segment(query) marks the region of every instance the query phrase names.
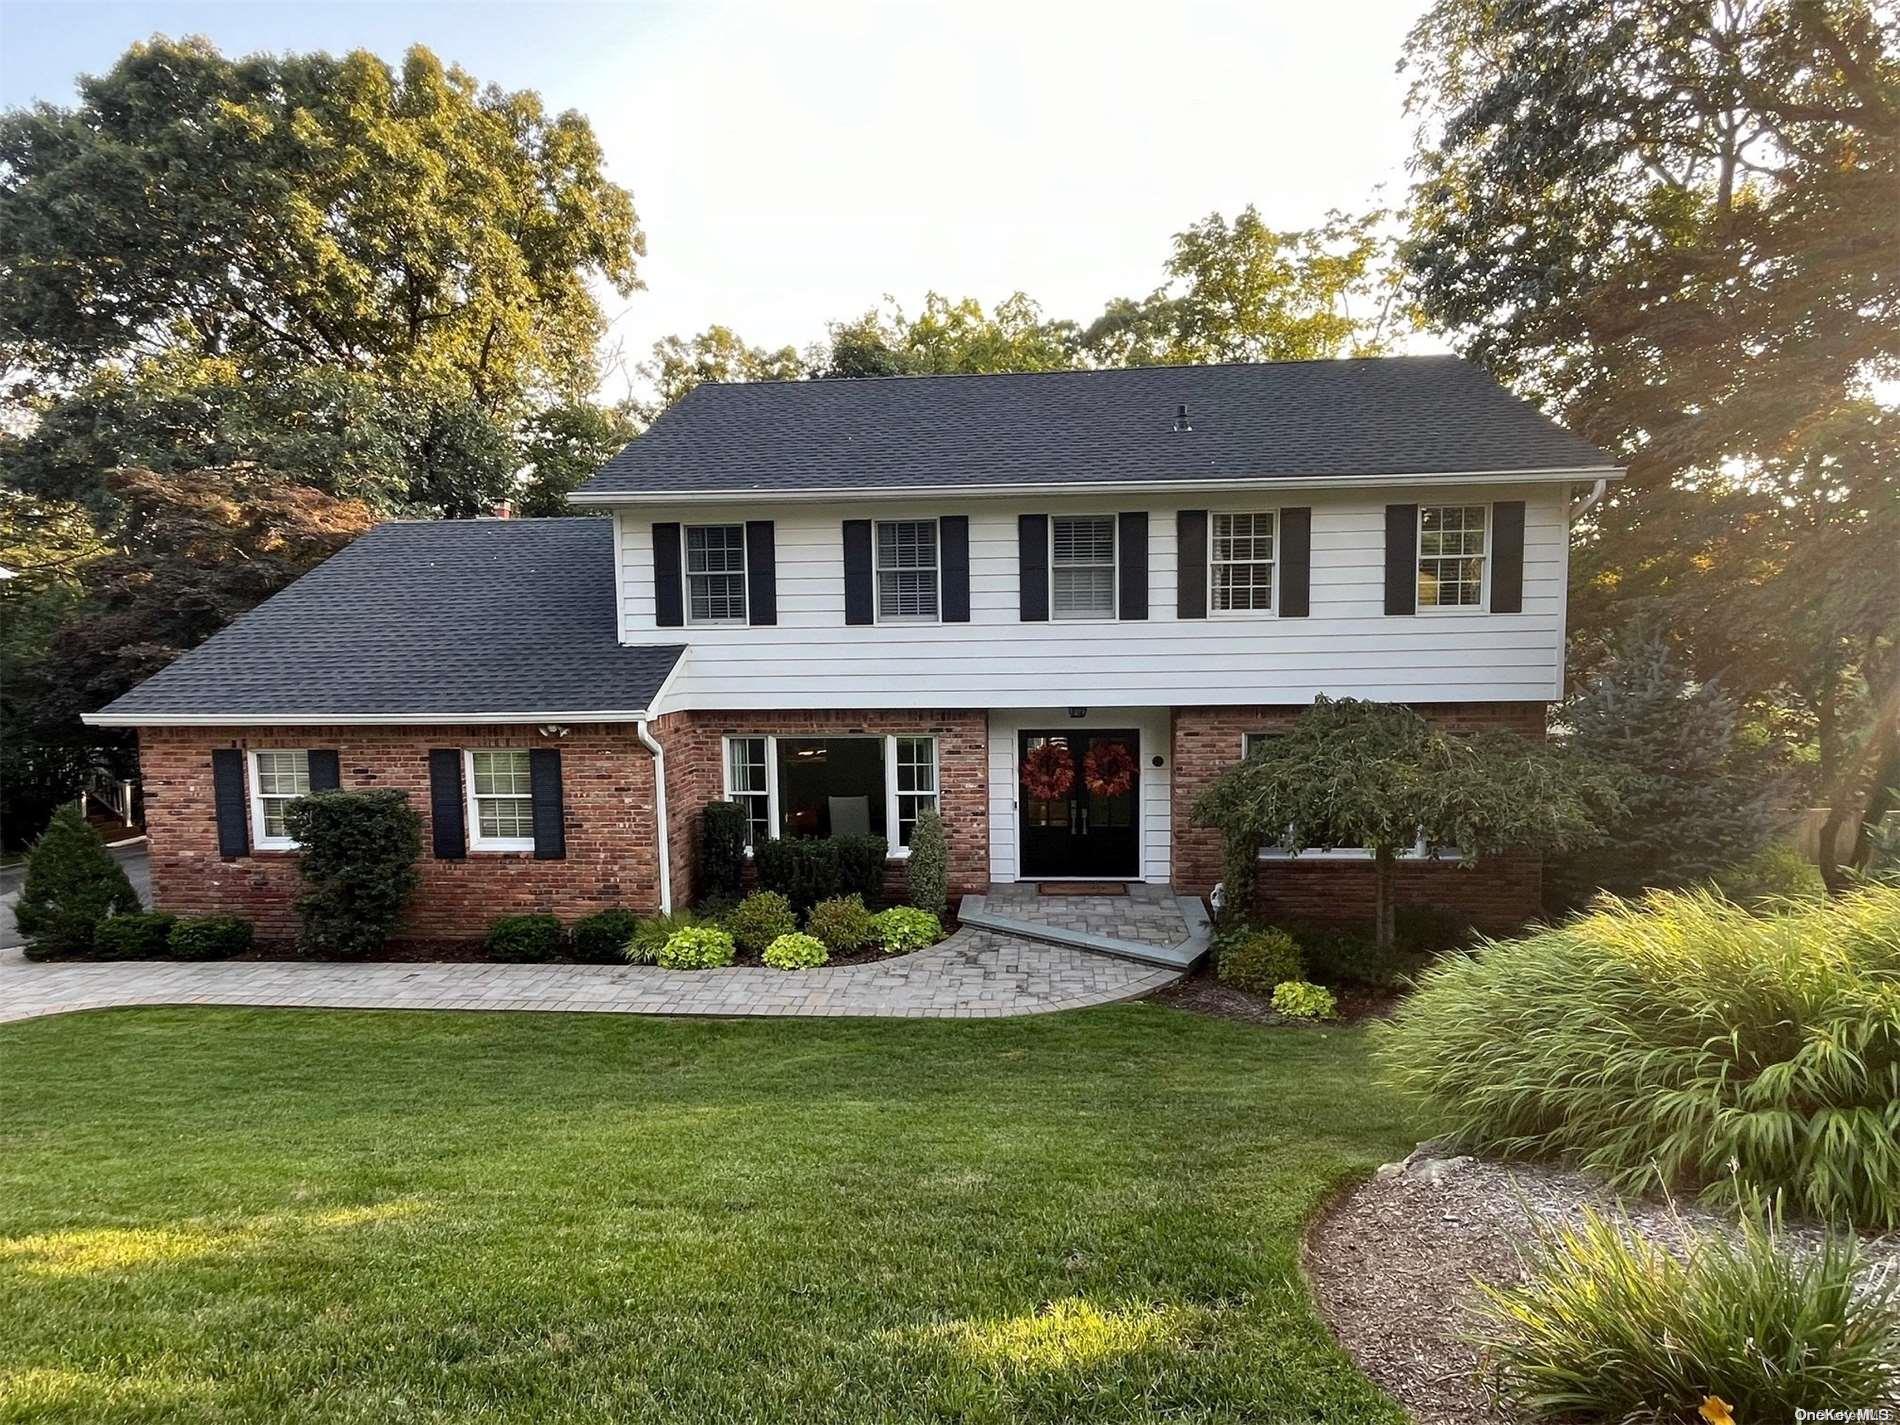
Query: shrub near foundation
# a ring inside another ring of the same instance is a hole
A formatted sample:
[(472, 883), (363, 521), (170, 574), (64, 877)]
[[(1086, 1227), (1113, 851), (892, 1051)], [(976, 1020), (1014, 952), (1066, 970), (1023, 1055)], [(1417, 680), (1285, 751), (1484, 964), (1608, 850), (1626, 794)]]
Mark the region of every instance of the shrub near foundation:
[(1618, 1190), (1640, 1192), (1665, 1184), (1727, 1205), (1776, 1196), (1790, 1212), (1876, 1230), (1900, 1226), (1900, 890), (1876, 889), (1763, 918), (1707, 893), (1658, 893), (1641, 903), (1609, 902), (1593, 913), (1520, 940), (1488, 945), (1430, 968), (1381, 1036), (1380, 1056), (1390, 1077), (1445, 1117), (1462, 1146), (1501, 1155), (1566, 1157), (1607, 1176)]
[(673, 932), (658, 952), (656, 964), (665, 969), (702, 969), (728, 966), (733, 962), (734, 944), (732, 936), (722, 929), (708, 925), (686, 926)]
[(874, 918), (858, 895), (825, 900), (814, 907), (807, 918), (807, 931), (822, 943), (831, 954), (853, 954), (874, 940), (876, 932)]
[(829, 957), (824, 943), (813, 935), (801, 933), (793, 933), (779, 936), (768, 946), (763, 955), (763, 963), (769, 967), (782, 970), (814, 968), (824, 965)]
[(774, 891), (758, 891), (747, 897), (723, 917), (721, 923), (740, 950), (760, 955), (777, 937), (796, 932), (797, 924), (790, 904), (784, 896)]
[(160, 959), (169, 954), (169, 937), (177, 917), (165, 913), (150, 912), (113, 916), (100, 924), (95, 935), (94, 952), (98, 959), (119, 960)]
[(110, 916), (137, 914), (141, 909), (138, 896), (124, 870), (77, 811), (71, 806), (59, 809), (28, 855), (25, 882), (15, 907), (17, 928), (29, 939), (28, 957), (48, 955), (83, 955), (92, 951), (97, 927)]
[(308, 890), (296, 903), (301, 925), (298, 948), (306, 955), (319, 958), (361, 959), (378, 953), (394, 930), (419, 879), (416, 867), (421, 845), (419, 817), (403, 793), (387, 789), (318, 792), (290, 801), (284, 817), (288, 834), (299, 844), (298, 870)]

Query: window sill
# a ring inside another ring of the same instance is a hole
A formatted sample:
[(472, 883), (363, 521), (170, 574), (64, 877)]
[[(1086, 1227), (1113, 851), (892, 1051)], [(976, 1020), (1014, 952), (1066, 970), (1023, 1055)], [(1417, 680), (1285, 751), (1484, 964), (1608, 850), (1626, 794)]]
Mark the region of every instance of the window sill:
[(522, 844), (497, 845), (493, 844), (470, 844), (468, 850), (470, 855), (497, 856), (527, 856), (532, 854), (535, 848), (532, 842)]
[[(1306, 861), (1317, 861), (1341, 863), (1372, 863), (1372, 853), (1364, 850), (1340, 848), (1329, 850), (1312, 848), (1298, 853), (1279, 850), (1262, 850), (1257, 855), (1257, 861), (1267, 863)], [(1436, 862), (1449, 865), (1463, 863), (1467, 858), (1453, 850), (1447, 849), (1437, 856), (1411, 851), (1397, 853), (1395, 860), (1402, 863), (1425, 863)]]

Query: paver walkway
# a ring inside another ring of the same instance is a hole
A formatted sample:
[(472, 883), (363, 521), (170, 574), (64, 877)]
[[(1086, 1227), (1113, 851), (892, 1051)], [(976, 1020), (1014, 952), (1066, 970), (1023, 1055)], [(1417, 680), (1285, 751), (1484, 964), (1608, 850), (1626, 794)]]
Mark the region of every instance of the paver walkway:
[(1013, 919), (1125, 941), (1164, 947), (1180, 944), (1188, 939), (1189, 929), (1171, 887), (1136, 883), (1127, 884), (1125, 895), (1042, 895), (1035, 883), (999, 883), (988, 886), (985, 900), (989, 909)]
[(413, 963), (345, 964), (295, 961), (181, 962), (29, 962), (16, 950), (0, 951), (0, 1022), (114, 1006), (199, 1004), (351, 1008), (507, 1010), (754, 1016), (989, 1017), (1059, 1011), (1139, 997), (1178, 979), (1178, 972), (965, 927), (933, 949), (877, 963), (786, 972), (751, 966), (708, 971), (671, 971), (645, 966)]

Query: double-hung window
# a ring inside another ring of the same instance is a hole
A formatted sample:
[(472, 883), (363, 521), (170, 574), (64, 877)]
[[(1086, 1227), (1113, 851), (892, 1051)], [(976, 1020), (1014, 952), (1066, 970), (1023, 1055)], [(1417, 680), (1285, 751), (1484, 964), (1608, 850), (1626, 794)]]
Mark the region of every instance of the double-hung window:
[(900, 737), (895, 739), (894, 756), (896, 813), (899, 845), (908, 847), (920, 812), (937, 809), (937, 792), (936, 739), (927, 737)]
[(534, 844), (530, 757), (526, 749), (477, 749), (466, 752), (472, 850), (507, 851), (533, 850)]
[(1054, 619), (1099, 619), (1116, 617), (1116, 519), (1112, 516), (1053, 516), (1051, 522), (1050, 614)]
[(688, 622), (695, 625), (718, 624), (743, 624), (748, 620), (745, 563), (745, 536), (743, 524), (686, 526), (685, 533), (685, 574)]
[(1269, 612), (1273, 606), (1276, 517), (1275, 512), (1213, 513), (1209, 548), (1211, 576), (1210, 583), (1212, 609), (1217, 612)]
[(1488, 549), (1488, 505), (1422, 505), (1419, 510), (1417, 603), (1420, 608), (1482, 608)]
[(879, 622), (935, 622), (939, 616), (940, 603), (938, 525), (935, 519), (877, 521), (874, 549), (877, 598), (877, 618)]
[(770, 838), (868, 834), (886, 838), (895, 854), (903, 855), (921, 812), (938, 807), (939, 788), (937, 739), (927, 736), (858, 734), (836, 737), (732, 735), (725, 738), (725, 795), (746, 807), (752, 846)]
[(296, 844), (287, 831), (285, 812), (289, 802), (310, 792), (309, 755), (306, 750), (272, 750), (256, 750), (252, 754), (253, 788), (253, 843), (258, 849), (275, 850), (295, 849)]
[(726, 787), (728, 799), (745, 807), (748, 815), (748, 845), (755, 846), (772, 835), (772, 822), (767, 766), (768, 741), (765, 737), (731, 737), (726, 739)]

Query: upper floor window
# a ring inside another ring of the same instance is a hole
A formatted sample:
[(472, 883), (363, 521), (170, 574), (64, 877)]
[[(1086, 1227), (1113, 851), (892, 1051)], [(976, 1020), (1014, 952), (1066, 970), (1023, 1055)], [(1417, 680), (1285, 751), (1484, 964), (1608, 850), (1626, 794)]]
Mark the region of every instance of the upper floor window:
[(480, 749), (467, 752), (473, 850), (533, 850), (534, 842), (530, 758), (526, 749)]
[(287, 831), (285, 812), (289, 802), (310, 792), (309, 753), (304, 750), (260, 750), (252, 753), (253, 783), (253, 841), (259, 849), (293, 849), (296, 844)]
[(1488, 505), (1420, 506), (1419, 519), (1417, 602), (1419, 607), (1482, 607), (1488, 547)]
[(1219, 612), (1271, 611), (1273, 604), (1276, 517), (1274, 512), (1234, 513), (1213, 513), (1210, 546), (1212, 610)]
[(874, 547), (878, 622), (929, 622), (938, 619), (940, 606), (938, 527), (935, 519), (877, 521)]
[(1116, 519), (1112, 516), (1058, 516), (1051, 518), (1051, 555), (1050, 614), (1055, 619), (1114, 618), (1116, 613)]
[(746, 623), (747, 615), (744, 525), (743, 524), (687, 526), (685, 532), (685, 572), (688, 622), (694, 624)]

